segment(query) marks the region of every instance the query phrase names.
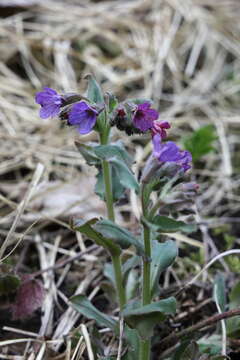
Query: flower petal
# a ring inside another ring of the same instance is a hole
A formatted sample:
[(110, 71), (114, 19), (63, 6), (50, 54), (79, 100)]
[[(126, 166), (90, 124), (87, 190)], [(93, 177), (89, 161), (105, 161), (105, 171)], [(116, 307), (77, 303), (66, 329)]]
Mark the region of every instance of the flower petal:
[(80, 134), (86, 134), (90, 132), (94, 126), (96, 122), (96, 114), (93, 113), (91, 116), (85, 117), (83, 121), (77, 126), (77, 129)]
[(44, 119), (58, 115), (58, 114), (60, 110), (58, 105), (50, 104), (46, 106), (43, 106), (40, 110), (40, 116), (43, 120)]

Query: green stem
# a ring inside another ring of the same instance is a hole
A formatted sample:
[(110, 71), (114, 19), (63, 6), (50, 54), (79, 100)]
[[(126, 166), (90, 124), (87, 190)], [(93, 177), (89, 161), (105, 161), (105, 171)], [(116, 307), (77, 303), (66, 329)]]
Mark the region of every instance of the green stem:
[(117, 291), (118, 299), (119, 303), (120, 311), (122, 311), (124, 306), (126, 302), (125, 289), (124, 291), (122, 274), (121, 263), (121, 259), (119, 255), (112, 255), (112, 260), (114, 271), (115, 276), (115, 280)]
[[(113, 195), (112, 188), (111, 173), (111, 169), (107, 160), (102, 160), (102, 167), (104, 180), (105, 188), (105, 196), (107, 209), (108, 215), (108, 219), (112, 221), (115, 221), (114, 209), (113, 204)], [(100, 139), (101, 145), (107, 145), (108, 143), (109, 134), (109, 130), (107, 130), (100, 135)]]
[(111, 170), (109, 164), (106, 160), (103, 160), (102, 163), (103, 174), (105, 186), (105, 191), (106, 203), (108, 215), (108, 219), (114, 222), (115, 220), (114, 210), (113, 205), (113, 197), (111, 179)]
[[(142, 292), (142, 306), (147, 305), (151, 303), (151, 282), (150, 284), (151, 276), (151, 232), (149, 228), (145, 223), (143, 226), (144, 246), (145, 252), (145, 256), (143, 259), (143, 269)], [(149, 339), (147, 340), (141, 340), (140, 345), (140, 360), (150, 360), (151, 340)], [(147, 211), (145, 207), (143, 201), (143, 197), (142, 199), (142, 209), (144, 217), (147, 218)]]
[[(112, 183), (111, 178), (111, 169), (109, 164), (107, 160), (102, 160), (102, 168), (104, 180), (105, 188), (105, 196), (108, 215), (108, 219), (114, 222), (115, 220), (113, 201)], [(123, 285), (123, 279), (121, 265), (121, 259), (119, 255), (111, 254), (114, 271), (115, 277), (115, 282), (117, 291), (118, 299), (120, 310), (122, 310), (124, 305), (125, 305), (126, 301), (125, 291)], [(100, 134), (100, 139), (101, 145), (107, 145), (109, 138), (109, 129), (107, 129)]]
[(145, 305), (149, 304), (151, 301), (151, 294), (150, 281), (151, 261), (151, 249), (150, 234), (150, 230), (148, 226), (144, 225), (144, 240), (145, 256), (143, 260), (143, 272), (142, 293), (142, 304)]

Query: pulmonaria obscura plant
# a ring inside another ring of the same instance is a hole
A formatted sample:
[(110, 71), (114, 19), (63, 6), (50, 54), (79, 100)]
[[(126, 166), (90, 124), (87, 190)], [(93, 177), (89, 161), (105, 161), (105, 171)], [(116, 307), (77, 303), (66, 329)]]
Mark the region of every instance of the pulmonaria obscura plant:
[[(185, 208), (191, 209), (198, 186), (191, 182), (185, 182), (186, 174), (191, 167), (191, 154), (187, 151), (181, 150), (173, 141), (165, 141), (170, 124), (165, 121), (160, 121), (158, 111), (153, 109), (151, 101), (138, 99), (129, 100), (119, 103), (115, 96), (110, 93), (103, 94), (100, 87), (93, 77), (89, 77), (86, 97), (76, 94), (59, 95), (55, 90), (47, 88), (36, 94), (36, 102), (41, 105), (40, 117), (44, 119), (50, 117), (58, 116), (70, 126), (74, 126), (79, 134), (86, 134), (95, 130), (99, 136), (99, 143), (87, 144), (77, 143), (77, 147), (88, 164), (97, 168), (98, 172), (95, 191), (106, 203), (108, 218), (94, 218), (87, 221), (75, 220), (72, 225), (74, 230), (80, 232), (100, 246), (107, 250), (111, 258), (111, 262), (104, 271), (112, 281), (119, 307), (118, 319), (102, 313), (92, 305), (85, 295), (77, 295), (70, 299), (72, 306), (79, 312), (89, 318), (95, 320), (97, 324), (111, 329), (119, 339), (118, 359), (135, 360), (149, 360), (151, 355), (151, 343), (154, 327), (176, 313), (176, 299), (172, 297), (162, 298), (159, 286), (160, 275), (173, 263), (178, 254), (177, 244), (172, 240), (164, 241), (160, 234), (181, 231), (192, 232), (195, 226), (178, 219), (179, 215), (187, 217)], [(131, 157), (120, 142), (111, 143), (111, 127), (116, 127), (129, 135), (149, 133), (152, 139), (153, 151), (142, 171), (139, 183), (131, 170)], [(124, 195), (127, 188), (138, 193), (142, 209), (142, 214), (139, 227), (143, 231), (139, 237), (135, 235), (115, 222), (114, 203)], [(128, 291), (128, 278), (134, 274), (135, 283), (131, 291)], [(142, 263), (142, 275), (135, 270)], [(105, 358), (100, 348), (96, 350), (100, 357)], [(130, 253), (126, 251), (129, 247), (136, 249)], [(115, 359), (114, 354), (106, 359)]]

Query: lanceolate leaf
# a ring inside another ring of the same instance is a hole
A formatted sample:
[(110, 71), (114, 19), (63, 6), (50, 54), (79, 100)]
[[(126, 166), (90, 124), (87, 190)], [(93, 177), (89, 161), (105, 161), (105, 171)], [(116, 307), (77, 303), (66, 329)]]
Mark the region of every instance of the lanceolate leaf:
[(176, 310), (176, 301), (174, 297), (171, 297), (166, 299), (155, 302), (151, 304), (140, 307), (136, 307), (136, 304), (133, 303), (125, 308), (123, 312), (123, 316), (127, 324), (132, 328), (137, 330), (141, 338), (146, 339), (151, 337), (153, 333), (153, 329), (156, 324), (161, 322), (165, 319), (166, 315), (174, 314)]
[(123, 357), (122, 359), (125, 360), (138, 360), (139, 358), (140, 340), (138, 335), (137, 330), (129, 328), (126, 324), (124, 331), (128, 346), (127, 352)]
[(94, 218), (86, 222), (81, 221), (76, 221), (74, 225), (73, 224), (73, 229), (82, 233), (86, 235), (91, 239), (95, 241), (98, 245), (102, 246), (108, 250), (112, 254), (120, 254), (121, 249), (129, 248), (131, 246), (135, 246), (137, 253), (143, 255), (144, 251), (142, 243), (127, 230), (106, 219), (100, 220)]
[(161, 273), (168, 267), (173, 263), (178, 254), (178, 249), (175, 241), (169, 240), (163, 243), (158, 243), (157, 241), (153, 241), (152, 244), (152, 251), (151, 272), (151, 289), (152, 293), (155, 291), (158, 285), (159, 278)]
[(96, 308), (92, 304), (85, 295), (77, 295), (70, 298), (70, 301), (75, 310), (77, 311), (86, 317), (94, 320), (101, 326), (105, 326), (110, 328), (114, 331), (117, 331), (118, 325), (117, 327), (117, 322), (110, 317), (101, 312)]
[(110, 239), (105, 238), (98, 232), (93, 228), (93, 225), (97, 223), (98, 219), (94, 218), (90, 220), (86, 222), (85, 222), (81, 220), (76, 221), (74, 225), (73, 224), (73, 228), (75, 231), (79, 231), (82, 233), (86, 235), (96, 243), (96, 244), (101, 246), (107, 249), (112, 254), (120, 254), (120, 247), (116, 244)]
[[(119, 181), (119, 179), (117, 171), (114, 168), (111, 169), (112, 181), (112, 186), (113, 200), (114, 202), (119, 200), (123, 195), (125, 190), (125, 188)], [(97, 175), (97, 181), (95, 187), (95, 193), (103, 200), (105, 200), (105, 187), (102, 170), (100, 169), (98, 174)]]
[(117, 225), (111, 221), (106, 219), (104, 219), (99, 221), (94, 225), (94, 229), (98, 232), (104, 237), (111, 240), (115, 243), (119, 244), (122, 248), (127, 248), (133, 245), (136, 249), (137, 253), (143, 255), (144, 253), (144, 248), (142, 242), (138, 239), (132, 235), (132, 233), (125, 229)]
[(116, 158), (112, 158), (110, 161), (110, 162), (116, 171), (120, 184), (127, 188), (133, 189), (138, 192), (139, 191), (139, 187), (138, 183), (135, 178), (132, 172), (127, 166), (125, 163)]
[(195, 224), (187, 224), (182, 221), (178, 221), (173, 219), (166, 216), (162, 216), (156, 215), (158, 216), (155, 216), (152, 222), (155, 231), (160, 232), (174, 232), (181, 231), (189, 233), (192, 232), (196, 231), (196, 227)]
[(214, 296), (213, 296), (215, 301), (219, 306), (221, 310), (221, 312), (224, 312), (226, 307), (226, 291), (225, 280), (223, 275), (219, 273), (215, 278), (214, 285)]
[(122, 145), (121, 143), (117, 143), (118, 144), (102, 145), (96, 146), (94, 149), (96, 156), (97, 156), (101, 159), (110, 159), (114, 157), (118, 158), (119, 160), (123, 161), (128, 164), (129, 167), (132, 163), (132, 159), (131, 156), (130, 156)]
[(90, 165), (100, 165), (101, 163), (101, 161), (97, 155), (96, 155), (94, 150), (96, 146), (93, 144), (92, 146), (90, 145), (83, 144), (79, 142), (76, 141), (75, 144), (78, 150), (81, 154), (89, 166)]
[(104, 100), (101, 88), (100, 87), (96, 80), (95, 80), (93, 76), (89, 75), (88, 76), (88, 83), (87, 94), (87, 98), (91, 101), (98, 104), (99, 103), (103, 103), (104, 101)]

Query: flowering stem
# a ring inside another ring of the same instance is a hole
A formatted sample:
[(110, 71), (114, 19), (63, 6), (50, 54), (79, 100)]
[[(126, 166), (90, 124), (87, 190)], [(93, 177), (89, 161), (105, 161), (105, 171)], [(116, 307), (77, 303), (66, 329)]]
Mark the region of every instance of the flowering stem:
[[(143, 259), (143, 269), (142, 292), (142, 306), (147, 305), (151, 303), (151, 287), (150, 283), (151, 277), (151, 232), (149, 227), (145, 224), (144, 223), (143, 228), (144, 242), (145, 256)], [(150, 339), (146, 340), (141, 340), (140, 347), (140, 360), (149, 360), (150, 358), (150, 351), (151, 343)], [(143, 215), (146, 219), (147, 215), (147, 211), (142, 198), (142, 207)]]
[[(113, 194), (112, 190), (111, 173), (111, 169), (107, 160), (102, 160), (102, 168), (104, 180), (105, 188), (105, 194), (108, 217), (109, 220), (114, 221), (115, 219), (113, 204)], [(109, 130), (107, 129), (107, 130), (102, 132), (100, 135), (100, 139), (101, 145), (106, 145), (108, 144), (109, 134)]]
[[(105, 188), (105, 196), (108, 215), (108, 219), (114, 222), (115, 220), (113, 201), (112, 183), (111, 178), (111, 169), (109, 164), (107, 160), (102, 160), (102, 168), (104, 180)], [(119, 255), (111, 254), (115, 278), (115, 282), (117, 291), (118, 299), (120, 310), (122, 310), (124, 305), (125, 305), (126, 301), (125, 291), (123, 285), (123, 280), (121, 264), (121, 259)], [(100, 134), (100, 139), (101, 145), (107, 145), (109, 138), (109, 129), (107, 129)]]

